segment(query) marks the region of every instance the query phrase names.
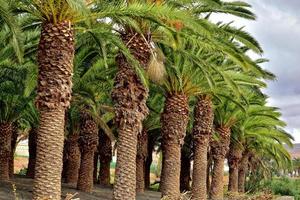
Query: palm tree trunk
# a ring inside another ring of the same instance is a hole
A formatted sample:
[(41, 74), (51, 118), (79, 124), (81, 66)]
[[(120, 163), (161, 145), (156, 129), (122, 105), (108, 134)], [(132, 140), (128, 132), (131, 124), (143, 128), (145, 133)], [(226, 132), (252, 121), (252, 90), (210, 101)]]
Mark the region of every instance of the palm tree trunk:
[(63, 164), (62, 173), (61, 177), (63, 182), (66, 182), (66, 175), (68, 162), (67, 157), (67, 146), (66, 148), (67, 144), (67, 140), (65, 138), (64, 142), (63, 153)]
[(248, 169), (248, 165), (249, 155), (248, 151), (245, 151), (242, 156), (242, 158), (240, 162), (238, 174), (238, 190), (240, 193), (244, 193), (245, 191), (245, 184), (246, 176)]
[[(142, 131), (142, 123), (148, 114), (148, 109), (146, 103), (148, 96), (148, 89), (143, 84), (134, 70), (127, 61), (124, 55), (120, 54), (117, 58), (118, 70), (115, 80), (115, 86), (112, 93), (112, 98), (115, 103), (116, 124), (119, 130), (119, 135), (117, 155), (117, 159), (115, 181), (113, 197), (114, 200), (129, 199), (134, 200), (136, 197), (136, 162), (135, 162), (137, 154), (137, 135)], [(150, 47), (144, 36), (131, 30), (126, 30), (126, 33), (122, 34), (122, 39), (133, 55), (139, 62), (145, 70), (150, 60), (151, 53)]]
[(17, 130), (18, 131), (17, 127), (14, 124), (13, 127), (11, 142), (11, 153), (10, 157), (9, 170), (9, 177), (12, 178), (14, 174), (14, 158), (17, 142), (18, 134)]
[(219, 157), (214, 159), (213, 169), (212, 173), (212, 177), (210, 193), (210, 198), (213, 200), (222, 200), (223, 198), (223, 189), (224, 183), (223, 185), (224, 169), (224, 164), (225, 158), (221, 157)]
[(186, 132), (189, 116), (189, 112), (188, 97), (183, 94), (175, 94), (173, 95), (168, 95), (165, 102), (164, 111), (161, 117), (162, 131), (163, 159), (162, 172), (162, 176), (161, 183), (163, 183), (161, 190), (162, 194), (162, 197), (166, 197), (171, 200), (177, 200), (180, 195), (180, 170), (181, 148)]
[(11, 154), (11, 142), (12, 128), (12, 124), (10, 123), (0, 123), (0, 181), (8, 181), (9, 179), (9, 165)]
[(150, 180), (151, 166), (153, 158), (152, 155), (154, 148), (155, 143), (155, 139), (148, 134), (148, 145), (147, 156), (145, 166), (145, 188), (148, 189), (150, 188)]
[(145, 189), (145, 168), (146, 160), (148, 152), (148, 135), (146, 130), (144, 128), (143, 130), (138, 136), (137, 154), (136, 161), (136, 191), (139, 193), (143, 193)]
[(193, 170), (192, 189), (192, 199), (199, 200), (206, 200), (207, 198), (207, 176), (209, 179), (209, 174), (207, 174), (207, 146), (205, 145), (195, 144), (194, 149), (194, 161)]
[(71, 134), (67, 137), (69, 137), (67, 141), (66, 148), (67, 159), (66, 172), (66, 183), (69, 183), (73, 185), (76, 185), (78, 180), (78, 176), (80, 165), (80, 150), (78, 142), (79, 136), (76, 134)]
[(191, 162), (189, 156), (190, 155), (188, 155), (182, 151), (181, 152), (181, 162), (180, 179), (180, 190), (181, 192), (190, 191), (190, 184), (191, 176), (190, 178), (191, 168)]
[(194, 157), (192, 191), (192, 200), (203, 200), (207, 199), (207, 176), (209, 179), (207, 172), (207, 167), (208, 163), (207, 158), (209, 142), (211, 137), (213, 124), (213, 111), (211, 99), (206, 96), (199, 96), (195, 109), (194, 114), (193, 141), (194, 139)]
[(214, 165), (213, 164), (212, 179), (210, 193), (210, 198), (213, 200), (222, 200), (223, 198), (223, 189), (224, 185), (223, 181), (224, 173), (224, 164), (225, 158), (229, 148), (230, 140), (230, 128), (224, 127), (219, 127), (215, 130), (219, 133), (220, 137), (218, 141), (213, 141), (211, 147)]
[(39, 66), (38, 85), (36, 103), (40, 113), (40, 121), (37, 138), (37, 151), (35, 177), (33, 191), (33, 199), (61, 199), (61, 185), (62, 163), (63, 156), (65, 109), (70, 105), (71, 96), (72, 78), (74, 51), (74, 31), (69, 21), (63, 21), (55, 24), (49, 23), (43, 23), (42, 30), (38, 50), (38, 62)]
[[(40, 111), (40, 123), (37, 136), (37, 153), (35, 169), (34, 189), (33, 198), (37, 200), (45, 198), (50, 199), (61, 199), (61, 185), (62, 163), (63, 154), (64, 134), (64, 119), (65, 109), (61, 108), (59, 109), (55, 109), (44, 111)], [(51, 183), (51, 185), (48, 184)]]
[(238, 179), (239, 163), (242, 156), (241, 154), (242, 154), (240, 149), (237, 145), (232, 142), (231, 141), (228, 157), (229, 175), (229, 180), (228, 191), (235, 195), (238, 193)]
[(98, 129), (97, 125), (94, 120), (93, 120), (89, 114), (83, 111), (81, 114), (81, 120), (82, 122), (80, 126), (80, 131), (81, 129), (80, 135), (79, 144), (81, 152), (81, 161), (77, 186), (77, 189), (86, 192), (91, 192), (93, 188), (94, 178), (93, 180), (94, 166), (94, 155), (98, 145), (99, 140), (98, 135)]
[(28, 143), (29, 151), (29, 159), (28, 166), (26, 174), (26, 176), (30, 178), (34, 178), (35, 170), (36, 159), (36, 155), (37, 135), (37, 128), (32, 128), (29, 133)]
[(93, 188), (93, 178), (94, 160), (94, 152), (92, 151), (86, 151), (81, 153), (81, 163), (79, 171), (79, 176), (77, 185), (77, 189), (86, 192), (91, 192)]
[(112, 146), (110, 138), (101, 130), (99, 130), (99, 145), (98, 149), (100, 162), (100, 169), (99, 176), (98, 180), (100, 185), (107, 187), (110, 186), (110, 165), (112, 158)]
[(94, 168), (93, 175), (93, 181), (95, 185), (98, 181), (97, 179), (98, 177), (98, 167), (99, 155), (97, 151), (94, 153), (94, 166), (93, 170)]
[(208, 160), (207, 158), (208, 161), (207, 166), (207, 171), (206, 175), (207, 173), (206, 182), (206, 188), (207, 194), (209, 190), (210, 192), (211, 184), (211, 180), (210, 176), (212, 169), (212, 159), (210, 154), (210, 150), (208, 150), (207, 156)]
[(100, 185), (107, 187), (111, 185), (110, 182), (110, 165), (111, 159), (102, 159), (100, 162), (100, 169), (99, 178), (98, 180)]

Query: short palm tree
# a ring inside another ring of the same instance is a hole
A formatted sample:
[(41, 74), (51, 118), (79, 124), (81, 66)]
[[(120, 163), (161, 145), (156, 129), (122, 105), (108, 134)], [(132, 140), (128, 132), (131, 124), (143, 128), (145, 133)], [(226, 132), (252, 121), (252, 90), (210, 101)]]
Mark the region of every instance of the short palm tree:
[(0, 141), (1, 145), (0, 150), (1, 157), (0, 168), (0, 180), (5, 181), (9, 181), (9, 162), (11, 158), (12, 146), (11, 147), (12, 141), (13, 132), (15, 128), (14, 125), (21, 117), (24, 111), (33, 97), (32, 93), (27, 94), (28, 88), (25, 88), (28, 86), (26, 82), (28, 79), (28, 72), (24, 66), (18, 66), (14, 65), (14, 63), (7, 60), (0, 63), (0, 89), (1, 93), (0, 98), (0, 127), (1, 125)]

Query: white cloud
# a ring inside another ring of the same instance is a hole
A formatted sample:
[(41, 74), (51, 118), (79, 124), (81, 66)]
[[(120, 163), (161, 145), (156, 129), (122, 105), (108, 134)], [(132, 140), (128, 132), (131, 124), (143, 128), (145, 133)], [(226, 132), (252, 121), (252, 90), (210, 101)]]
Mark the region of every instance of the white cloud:
[(300, 77), (300, 47), (300, 0), (246, 0), (246, 2), (250, 3), (253, 7), (252, 11), (257, 15), (257, 21), (250, 21), (227, 15), (213, 15), (211, 20), (216, 21), (230, 22), (233, 21), (236, 27), (241, 27), (245, 26), (245, 30), (251, 33), (261, 44), (265, 52), (264, 57), (269, 59), (271, 61), (263, 65), (263, 66), (277, 75), (277, 81), (269, 83), (269, 87), (265, 91), (270, 97), (269, 104), (280, 108), (283, 115), (282, 118), (286, 121), (288, 125), (286, 129), (288, 131), (295, 137), (295, 142), (300, 142)]

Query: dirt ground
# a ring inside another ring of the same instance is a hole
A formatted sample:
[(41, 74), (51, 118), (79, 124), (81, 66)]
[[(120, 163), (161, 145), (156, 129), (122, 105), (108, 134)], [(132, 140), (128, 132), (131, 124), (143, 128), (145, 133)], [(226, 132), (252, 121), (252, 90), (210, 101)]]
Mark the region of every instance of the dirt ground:
[[(32, 196), (32, 188), (33, 180), (31, 179), (23, 178), (19, 176), (17, 176), (9, 183), (0, 183), (0, 200), (30, 200)], [(98, 186), (100, 185), (95, 185), (92, 194), (88, 193), (80, 192), (74, 189), (74, 186), (65, 184), (63, 184), (63, 199), (65, 198), (67, 194), (74, 194), (78, 193), (73, 199), (79, 198), (81, 200), (111, 200), (112, 198), (112, 189), (110, 188), (105, 188)], [(138, 195), (137, 200), (159, 200), (160, 198), (160, 193), (152, 191), (146, 191), (144, 194)]]

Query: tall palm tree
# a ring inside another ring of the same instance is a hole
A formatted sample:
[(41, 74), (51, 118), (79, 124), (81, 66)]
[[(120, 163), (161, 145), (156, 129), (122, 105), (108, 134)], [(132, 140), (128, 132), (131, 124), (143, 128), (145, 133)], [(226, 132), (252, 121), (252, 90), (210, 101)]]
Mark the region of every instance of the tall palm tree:
[(211, 150), (213, 158), (213, 164), (212, 179), (210, 193), (210, 199), (223, 199), (223, 188), (224, 164), (225, 158), (229, 149), (230, 140), (231, 132), (231, 128), (236, 122), (236, 116), (243, 110), (239, 106), (234, 103), (230, 101), (226, 99), (215, 109), (215, 131), (218, 135), (218, 139), (211, 141)]
[(52, 199), (59, 199), (61, 194), (61, 184), (62, 158), (64, 135), (64, 125), (65, 109), (70, 106), (72, 79), (74, 48), (74, 34), (73, 23), (78, 14), (83, 12), (85, 5), (83, 1), (45, 1), (41, 2), (28, 0), (29, 1), (18, 1), (18, 7), (22, 10), (33, 15), (37, 19), (42, 20), (41, 29), (41, 35), (38, 48), (38, 54), (37, 58), (39, 67), (38, 84), (36, 103), (40, 114), (40, 120), (37, 139), (37, 146), (36, 169), (33, 193), (33, 199), (47, 198)]
[(165, 53), (168, 59), (166, 63), (167, 75), (162, 85), (165, 92), (165, 98), (164, 109), (161, 115), (161, 125), (163, 160), (162, 169), (161, 186), (162, 196), (172, 199), (176, 199), (179, 198), (180, 192), (180, 179), (179, 181), (180, 171), (181, 148), (185, 136), (189, 118), (189, 97), (199, 92), (193, 80), (199, 75), (199, 71), (193, 69), (193, 62), (189, 59), (181, 54), (180, 51), (171, 51), (172, 53), (168, 52), (168, 49), (165, 49)]

